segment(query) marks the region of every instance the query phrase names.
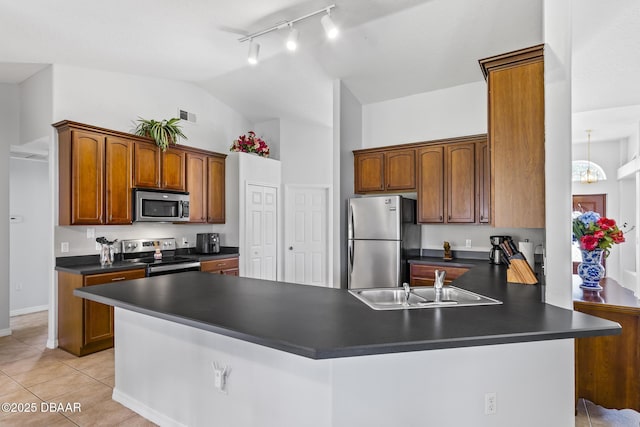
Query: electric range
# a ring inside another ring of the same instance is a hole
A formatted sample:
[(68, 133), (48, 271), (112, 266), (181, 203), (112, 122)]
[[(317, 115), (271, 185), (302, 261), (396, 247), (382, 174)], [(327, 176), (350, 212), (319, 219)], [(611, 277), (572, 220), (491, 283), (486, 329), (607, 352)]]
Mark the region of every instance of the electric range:
[(148, 239), (122, 240), (122, 255), (123, 261), (128, 262), (142, 263), (146, 264), (146, 274), (148, 277), (187, 271), (200, 271), (200, 262), (188, 257), (176, 256), (176, 238), (162, 238), (160, 239)]

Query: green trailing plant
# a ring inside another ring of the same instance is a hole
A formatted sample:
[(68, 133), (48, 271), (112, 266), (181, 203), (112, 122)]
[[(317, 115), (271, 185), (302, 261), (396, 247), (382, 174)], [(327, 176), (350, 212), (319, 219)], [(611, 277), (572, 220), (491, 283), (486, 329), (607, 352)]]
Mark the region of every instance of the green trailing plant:
[(153, 139), (164, 152), (170, 144), (176, 144), (180, 138), (187, 139), (182, 130), (179, 124), (180, 118), (170, 118), (172, 119), (158, 121), (154, 120), (148, 120), (140, 118), (134, 132), (136, 135), (149, 137)]

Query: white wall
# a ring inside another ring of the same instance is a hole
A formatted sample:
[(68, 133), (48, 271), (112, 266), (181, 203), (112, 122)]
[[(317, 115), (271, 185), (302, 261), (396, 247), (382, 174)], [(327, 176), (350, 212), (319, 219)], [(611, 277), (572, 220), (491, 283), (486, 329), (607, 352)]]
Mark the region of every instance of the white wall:
[(10, 239), (9, 218), (9, 182), (9, 147), (13, 144), (17, 144), (19, 140), (19, 89), (17, 85), (9, 84), (0, 84), (0, 201), (4, 201), (0, 206), (0, 241), (5, 243), (0, 246), (0, 336), (11, 334), (9, 322), (10, 312), (10, 258), (9, 247), (7, 243)]
[(478, 66), (478, 81), (476, 82), (431, 92), (422, 93), (382, 102), (364, 105), (362, 109), (362, 148), (375, 147), (424, 141), (483, 133), (487, 133), (487, 88)]
[(20, 111), (20, 143), (26, 143), (43, 140), (48, 142), (52, 131), (51, 125), (53, 114), (53, 67), (50, 66), (46, 68), (20, 83), (20, 94), (21, 98)]
[[(233, 140), (251, 128), (251, 124), (242, 116), (210, 95), (202, 89), (190, 83), (55, 64), (53, 69), (54, 97), (53, 120), (57, 121), (66, 119), (126, 132), (133, 130), (137, 118), (156, 119), (175, 117), (180, 109), (195, 113), (198, 119), (196, 124), (182, 122), (183, 130), (189, 139), (180, 144), (227, 154)], [(225, 245), (238, 246), (238, 201), (237, 197), (238, 175), (237, 157), (228, 156), (226, 163), (226, 224), (205, 226), (185, 225), (193, 228), (190, 233), (212, 231), (223, 233), (226, 239)], [(81, 245), (80, 241), (71, 241), (71, 245)], [(57, 248), (60, 242), (56, 239)]]
[(269, 147), (269, 158), (277, 160), (280, 160), (280, 120), (278, 119), (271, 120), (255, 123), (253, 129), (257, 136), (264, 140)]
[(546, 267), (546, 287), (545, 296), (548, 303), (567, 308), (572, 309), (571, 266), (571, 247), (566, 243), (571, 241), (571, 230), (569, 220), (571, 213), (571, 57), (571, 24), (572, 20), (571, 9), (572, 0), (544, 0), (543, 21), (545, 49), (544, 81), (545, 87), (545, 209)]
[(48, 183), (48, 162), (11, 158), (10, 163), (10, 197), (9, 202), (11, 215), (19, 217), (21, 222), (10, 223), (10, 308), (12, 316), (28, 312), (46, 309), (49, 298), (49, 262), (43, 262), (49, 258), (51, 249), (47, 237), (50, 231), (50, 193)]
[[(339, 274), (339, 279), (334, 278), (336, 284), (340, 283), (343, 287), (347, 287), (347, 265), (346, 261), (347, 245), (347, 200), (354, 195), (354, 163), (352, 151), (361, 148), (363, 143), (363, 107), (357, 99), (342, 82), (337, 82), (336, 87), (339, 103), (337, 102), (339, 126), (338, 142), (339, 146), (339, 174), (336, 180), (339, 184), (339, 197), (335, 207), (336, 211), (334, 215), (340, 225), (336, 230), (339, 234), (339, 239), (335, 240), (340, 244), (335, 250), (336, 265), (340, 265)], [(334, 277), (339, 272), (334, 270)]]
[(283, 119), (280, 123), (280, 158), (282, 162), (282, 184), (292, 184), (331, 185), (331, 180), (333, 168), (332, 161), (333, 148), (332, 143), (332, 128), (313, 124)]

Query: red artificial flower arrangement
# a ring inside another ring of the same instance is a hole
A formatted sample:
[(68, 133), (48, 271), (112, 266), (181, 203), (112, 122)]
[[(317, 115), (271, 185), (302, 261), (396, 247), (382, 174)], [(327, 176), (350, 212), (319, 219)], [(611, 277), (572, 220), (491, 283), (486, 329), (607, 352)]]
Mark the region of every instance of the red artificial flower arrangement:
[(250, 131), (245, 135), (241, 135), (235, 140), (230, 148), (230, 151), (239, 152), (254, 153), (260, 156), (267, 157), (269, 156), (269, 148), (264, 140), (256, 136), (255, 132)]
[(578, 241), (582, 250), (592, 251), (599, 248), (605, 251), (605, 256), (608, 256), (610, 248), (615, 244), (619, 244), (625, 241), (624, 234), (618, 227), (615, 220), (608, 218), (602, 217), (597, 213), (589, 211), (579, 214), (573, 221), (573, 236), (574, 240)]

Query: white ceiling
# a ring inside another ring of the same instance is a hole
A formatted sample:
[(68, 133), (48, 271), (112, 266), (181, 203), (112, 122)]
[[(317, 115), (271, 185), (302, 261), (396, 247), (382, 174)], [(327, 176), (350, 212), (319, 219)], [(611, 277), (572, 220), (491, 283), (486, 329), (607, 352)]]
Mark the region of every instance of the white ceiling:
[[(30, 76), (47, 64), (57, 63), (195, 82), (255, 122), (277, 117), (301, 119), (332, 125), (332, 81), (340, 78), (360, 101), (365, 104), (482, 80), (478, 59), (542, 42), (542, 0), (183, 0), (113, 0), (101, 3), (83, 0), (0, 0), (0, 82), (17, 83)], [(640, 105), (640, 67), (638, 27), (640, 8), (638, 0), (616, 0), (615, 5), (597, 0), (574, 1), (573, 45), (574, 111), (579, 114), (606, 109), (613, 115), (617, 107), (626, 107), (625, 128), (640, 120), (633, 113), (633, 106)], [(340, 38), (330, 43), (323, 37), (317, 16), (299, 23), (301, 47), (297, 53), (289, 54), (283, 47), (286, 30), (274, 32), (256, 39), (261, 43), (260, 65), (249, 67), (246, 61), (248, 44), (237, 42), (240, 37), (322, 8), (333, 3), (337, 4), (331, 16), (341, 29)], [(599, 123), (610, 128), (620, 125), (618, 118)], [(582, 123), (575, 123), (574, 134), (583, 134)]]

